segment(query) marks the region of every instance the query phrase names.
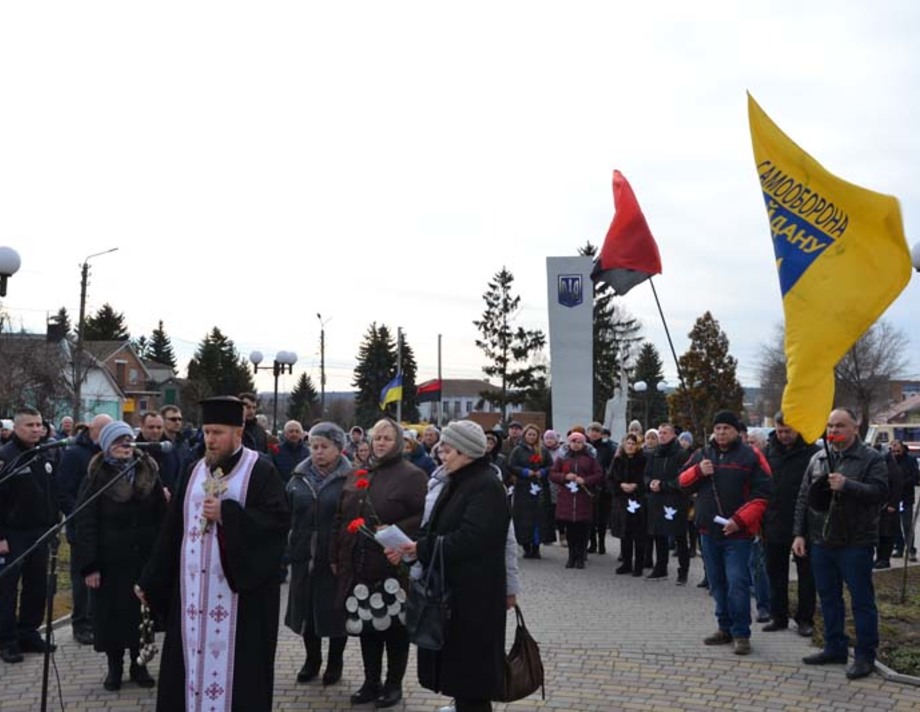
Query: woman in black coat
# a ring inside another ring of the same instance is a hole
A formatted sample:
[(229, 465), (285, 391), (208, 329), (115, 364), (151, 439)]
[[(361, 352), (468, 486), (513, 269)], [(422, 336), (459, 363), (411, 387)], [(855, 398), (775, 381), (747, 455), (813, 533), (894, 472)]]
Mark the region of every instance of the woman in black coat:
[(632, 573), (636, 578), (642, 575), (648, 536), (646, 492), (644, 477), (646, 461), (638, 436), (628, 433), (614, 459), (608, 476), (610, 489), (613, 499), (611, 525), (612, 535), (621, 539), (622, 565), (614, 571), (618, 574)]
[(289, 537), (289, 553), (292, 570), (285, 624), (292, 630), (303, 636), (307, 657), (297, 676), (297, 682), (310, 682), (318, 675), (322, 664), (322, 637), (330, 638), (327, 665), (322, 680), (324, 686), (335, 684), (342, 677), (343, 655), (347, 641), (343, 609), (336, 605), (337, 582), (331, 566), (329, 550), (340, 495), (347, 476), (352, 472), (351, 463), (342, 453), (345, 443), (345, 432), (336, 423), (322, 422), (313, 426), (308, 434), (310, 456), (296, 466), (286, 486), (286, 492), (292, 513), (291, 531)]
[(554, 460), (548, 450), (542, 446), (539, 429), (531, 423), (524, 428), (520, 444), (511, 453), (507, 466), (514, 482), (513, 501), (513, 518), (516, 537), (524, 552), (524, 558), (541, 558), (540, 543), (555, 541), (555, 522), (550, 514), (552, 510), (549, 472)]
[(418, 649), (418, 671), (420, 684), (426, 688), (455, 698), (456, 712), (483, 712), (492, 710), (491, 701), (501, 689), (504, 653), (506, 609), (508, 605), (506, 590), (505, 545), (510, 517), (505, 492), (486, 455), (486, 438), (481, 428), (471, 421), (458, 421), (448, 425), (442, 433), (440, 455), (449, 476), (418, 543), (405, 545), (399, 552), (386, 551), (392, 562), (404, 553), (414, 556), (427, 568), (431, 562), (436, 540), (441, 536), (444, 571), (447, 586), (451, 593), (451, 615), (445, 645), (440, 651)]
[[(105, 426), (100, 433), (100, 452), (91, 460), (81, 488), (77, 506), (116, 478), (120, 479), (77, 515), (74, 553), (88, 589), (92, 589), (96, 614), (93, 618), (94, 645), (95, 651), (107, 653), (108, 672), (104, 682), (105, 689), (113, 691), (121, 687), (124, 651), (130, 650), (130, 679), (142, 687), (152, 687), (156, 683), (145, 668), (137, 662), (140, 645), (140, 604), (133, 589), (149, 557), (167, 507), (167, 502), (156, 464), (149, 456), (133, 449), (133, 431), (125, 422), (115, 421)], [(139, 459), (135, 468), (128, 470), (136, 455)]]

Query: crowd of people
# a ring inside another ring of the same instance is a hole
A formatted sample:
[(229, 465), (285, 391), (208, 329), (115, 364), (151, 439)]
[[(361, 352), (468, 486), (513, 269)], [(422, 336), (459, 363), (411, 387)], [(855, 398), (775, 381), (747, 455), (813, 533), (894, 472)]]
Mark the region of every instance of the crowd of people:
[[(204, 701), (224, 709), (270, 710), (283, 583), (291, 572), (283, 623), (304, 640), (304, 664), (291, 676), (299, 683), (338, 684), (349, 636), (359, 638), (364, 679), (350, 701), (389, 708), (401, 701), (411, 641), (404, 623), (408, 584), (438, 560), (453, 596), (447, 643), (440, 651), (419, 650), (417, 675), (422, 686), (455, 698), (442, 710), (487, 711), (500, 688), (506, 613), (520, 593), (517, 558), (540, 559), (542, 545), (567, 546), (566, 569), (584, 569), (591, 554), (606, 562), (607, 532), (621, 541), (614, 573), (666, 582), (672, 555), (677, 557), (676, 585), (687, 585), (691, 558), (701, 553), (718, 626), (705, 645), (729, 645), (738, 656), (751, 653), (751, 594), (763, 633), (787, 630), (793, 621), (799, 634), (810, 638), (819, 597), (825, 630), (825, 648), (803, 661), (815, 665), (849, 662), (841, 584), (851, 592), (857, 639), (847, 678), (870, 674), (879, 638), (871, 570), (888, 567), (893, 556), (916, 556), (910, 525), (919, 470), (901, 443), (894, 442), (885, 456), (859, 442), (856, 416), (844, 408), (830, 413), (825, 447), (807, 443), (779, 414), (767, 441), (749, 438), (738, 415), (724, 410), (714, 416), (708, 440), (695, 446), (692, 435), (665, 421), (650, 431), (634, 420), (619, 442), (597, 421), (562, 432), (513, 421), (507, 429), (484, 430), (469, 420), (416, 432), (384, 417), (367, 432), (357, 425), (347, 433), (336, 423), (288, 421), (277, 439), (260, 424), (254, 394), (203, 400), (201, 429), (191, 432), (176, 405), (141, 415), (138, 430), (102, 414), (81, 425), (65, 417), (57, 435), (37, 410), (22, 407), (8, 425), (0, 452), (0, 572), (67, 514), (73, 608), (73, 638), (106, 656), (105, 690), (119, 690), (129, 653), (129, 679), (143, 688), (157, 685), (145, 666), (139, 629), (151, 621), (165, 631), (157, 709), (200, 709)], [(44, 611), (46, 547), (39, 547), (0, 581), (0, 659), (10, 664), (46, 649), (38, 631)], [(395, 527), (412, 543), (381, 545), (376, 535)], [(788, 596), (790, 560), (795, 562), (798, 584), (794, 611)], [(63, 446), (34, 449), (58, 437)], [(245, 665), (245, 682), (233, 669)]]

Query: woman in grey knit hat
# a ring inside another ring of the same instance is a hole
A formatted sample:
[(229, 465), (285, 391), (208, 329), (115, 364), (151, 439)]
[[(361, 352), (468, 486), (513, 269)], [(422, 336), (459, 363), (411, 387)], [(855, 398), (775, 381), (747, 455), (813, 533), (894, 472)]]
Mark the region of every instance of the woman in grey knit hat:
[(421, 686), (454, 697), (457, 712), (490, 710), (502, 682), (501, 663), (504, 657), (506, 607), (508, 603), (506, 585), (505, 544), (510, 518), (505, 490), (487, 456), (487, 441), (481, 427), (471, 421), (456, 421), (442, 431), (440, 452), (448, 478), (419, 541), (406, 546), (401, 552), (416, 557), (424, 567), (430, 566), (436, 540), (441, 537), (445, 579), (452, 595), (451, 616), (446, 642), (441, 651), (418, 650), (418, 673)]

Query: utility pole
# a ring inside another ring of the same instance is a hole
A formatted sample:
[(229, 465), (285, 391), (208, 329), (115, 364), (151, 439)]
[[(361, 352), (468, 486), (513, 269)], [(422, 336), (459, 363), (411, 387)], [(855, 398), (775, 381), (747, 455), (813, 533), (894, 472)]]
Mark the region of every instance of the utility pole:
[(320, 313), (315, 314), (320, 322), (321, 330), (320, 336), (321, 362), (321, 373), (320, 377), (321, 393), (321, 417), (325, 417), (325, 387), (326, 383), (325, 366), (325, 360), (324, 356), (325, 352), (324, 333), (324, 323)]
[[(401, 379), (402, 373), (401, 365), (402, 361), (402, 331), (401, 327), (398, 327), (397, 334), (397, 375), (400, 379), (400, 383), (402, 383)], [(397, 402), (397, 417), (396, 419), (398, 423), (402, 423), (402, 395)], [(401, 387), (400, 393), (403, 392)]]
[(73, 358), (74, 364), (73, 372), (74, 388), (73, 416), (74, 422), (80, 422), (83, 416), (82, 409), (82, 385), (86, 375), (83, 368), (86, 295), (88, 282), (88, 263), (91, 258), (113, 252), (120, 249), (116, 247), (102, 252), (93, 254), (85, 258), (81, 268), (81, 288), (79, 314), (79, 318), (77, 330), (77, 341)]

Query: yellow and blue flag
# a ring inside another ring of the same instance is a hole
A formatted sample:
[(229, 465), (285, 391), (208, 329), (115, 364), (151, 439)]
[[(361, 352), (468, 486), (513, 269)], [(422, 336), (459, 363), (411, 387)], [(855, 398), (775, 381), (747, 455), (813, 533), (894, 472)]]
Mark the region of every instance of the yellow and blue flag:
[(403, 385), (402, 382), (402, 374), (397, 374), (392, 380), (387, 383), (382, 390), (380, 396), (380, 406), (381, 410), (385, 410), (387, 404), (394, 402), (398, 402), (402, 400)]
[(912, 269), (897, 198), (856, 186), (829, 173), (779, 129), (749, 94), (748, 106), (754, 156), (768, 214), (784, 308), (787, 381), (782, 404), (785, 421), (810, 442), (820, 438), (833, 405), (835, 381), (833, 368), (906, 286)]

